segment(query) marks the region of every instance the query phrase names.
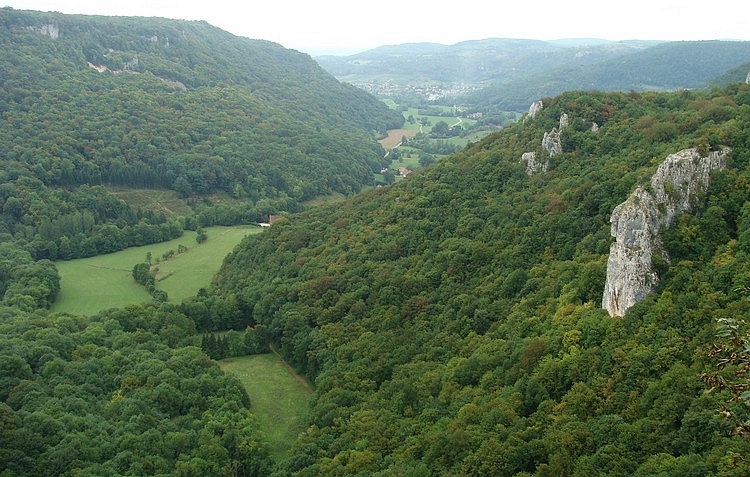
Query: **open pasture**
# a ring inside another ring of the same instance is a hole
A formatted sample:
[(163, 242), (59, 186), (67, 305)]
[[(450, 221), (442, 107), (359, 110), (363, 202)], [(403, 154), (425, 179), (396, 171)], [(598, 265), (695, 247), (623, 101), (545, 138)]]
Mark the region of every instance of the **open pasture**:
[(307, 412), (308, 402), (313, 393), (312, 389), (285, 364), (276, 354), (265, 354), (226, 359), (218, 362), (222, 370), (236, 376), (244, 386), (250, 398), (251, 409), (258, 419), (271, 447), (271, 453), (277, 461), (286, 457), (295, 439), (304, 429), (304, 419)]
[[(201, 244), (196, 243), (194, 231), (187, 231), (180, 237), (171, 241), (131, 248), (110, 254), (75, 260), (55, 262), (61, 278), (61, 290), (52, 308), (52, 312), (67, 312), (75, 314), (91, 315), (105, 309), (150, 301), (151, 297), (143, 286), (136, 283), (132, 277), (132, 270), (134, 265), (145, 261), (150, 252), (152, 264), (159, 269), (156, 276), (158, 288), (167, 292), (170, 302), (179, 302), (183, 299), (196, 294), (200, 288), (208, 286), (214, 274), (218, 271), (225, 256), (248, 234), (261, 232), (260, 228), (252, 226), (217, 227), (204, 228), (209, 238)], [(177, 251), (181, 244), (186, 248), (185, 252), (173, 255), (169, 260), (159, 261), (169, 251)]]

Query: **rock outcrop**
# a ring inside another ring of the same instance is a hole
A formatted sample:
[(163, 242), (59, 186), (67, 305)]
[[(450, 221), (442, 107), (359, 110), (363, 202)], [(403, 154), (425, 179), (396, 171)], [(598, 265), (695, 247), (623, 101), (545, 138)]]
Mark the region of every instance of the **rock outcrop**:
[[(568, 126), (569, 122), (569, 118), (567, 114), (563, 113), (560, 118), (559, 123), (559, 128), (553, 128), (550, 132), (545, 132), (541, 144), (542, 147), (547, 154), (547, 158), (543, 161), (538, 159), (536, 152), (527, 152), (522, 154), (521, 161), (526, 163), (526, 174), (531, 175), (537, 172), (547, 172), (549, 163), (547, 159), (563, 152), (561, 136), (562, 136), (562, 129)], [(541, 100), (538, 102), (533, 104), (526, 119), (533, 117), (532, 111), (537, 103), (540, 111), (542, 106)], [(539, 111), (534, 110), (534, 115)]]
[(616, 238), (611, 247), (607, 267), (607, 276), (601, 305), (612, 316), (624, 316), (627, 309), (645, 297), (654, 290), (659, 278), (653, 264), (653, 256), (660, 255), (666, 259), (660, 236), (661, 231), (673, 224), (676, 217), (693, 209), (695, 200), (708, 188), (711, 171), (724, 168), (726, 155), (731, 151), (726, 147), (719, 151), (712, 152), (703, 157), (696, 149), (687, 149), (668, 156), (651, 178), (650, 188), (638, 187), (627, 200), (615, 208), (611, 216), (611, 235)]
[(562, 113), (559, 120), (559, 129), (561, 130), (568, 126), (569, 124), (569, 117), (567, 113)]
[(33, 26), (28, 26), (27, 29), (31, 30), (44, 35), (48, 36), (53, 39), (59, 39), (59, 27), (54, 24), (44, 24), (35, 27)]
[(536, 154), (535, 152), (527, 152), (522, 155), (522, 159), (520, 159), (526, 163), (526, 173), (530, 176), (538, 172), (547, 172), (548, 165), (548, 161), (542, 161), (544, 162), (537, 161)]
[(524, 118), (524, 122), (531, 119), (535, 118), (535, 117), (539, 112), (543, 110), (543, 102), (540, 100), (531, 104), (528, 112), (526, 117)]
[(542, 147), (547, 153), (550, 158), (558, 154), (562, 154), (562, 148), (561, 133), (558, 129), (554, 128), (550, 132), (545, 132), (542, 141)]

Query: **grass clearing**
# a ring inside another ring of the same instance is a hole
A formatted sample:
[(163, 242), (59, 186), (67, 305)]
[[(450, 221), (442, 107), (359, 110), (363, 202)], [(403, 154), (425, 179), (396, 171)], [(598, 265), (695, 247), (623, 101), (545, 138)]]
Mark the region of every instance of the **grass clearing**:
[(187, 251), (158, 264), (157, 286), (167, 292), (170, 302), (179, 302), (183, 299), (195, 295), (200, 288), (208, 286), (213, 276), (219, 269), (224, 258), (245, 235), (262, 231), (259, 227), (247, 226), (217, 227), (203, 229), (209, 237), (203, 244), (196, 244), (195, 232), (187, 231), (180, 237), (171, 241), (131, 248), (114, 253), (88, 258), (56, 262), (61, 281), (61, 290), (50, 311), (87, 315), (93, 315), (104, 309), (151, 301), (151, 297), (143, 286), (138, 285), (132, 278), (132, 270), (134, 265), (145, 261), (148, 253), (152, 254), (152, 264), (170, 250), (178, 250), (179, 245), (187, 246)]
[(414, 171), (422, 167), (419, 161), (421, 152), (419, 149), (408, 146), (403, 146), (399, 148), (399, 159), (392, 160), (390, 168), (396, 171), (401, 167), (404, 167)]
[(309, 400), (313, 393), (310, 387), (298, 379), (276, 354), (266, 354), (226, 359), (218, 362), (222, 370), (237, 377), (245, 388), (250, 398), (252, 411), (258, 419), (271, 447), (271, 452), (276, 462), (284, 459), (288, 454), (295, 439), (305, 428), (305, 418), (307, 414)]
[[(156, 275), (157, 287), (167, 292), (170, 302), (180, 302), (184, 299), (195, 295), (200, 288), (208, 286), (215, 274), (219, 269), (224, 259), (245, 236), (251, 233), (259, 233), (261, 228), (253, 226), (235, 226), (231, 227), (213, 227), (205, 229), (208, 235), (208, 240), (201, 244), (197, 244), (194, 239), (186, 252), (175, 256), (168, 260), (157, 264), (158, 271)], [(160, 257), (153, 253), (154, 259)]]
[(180, 215), (187, 216), (194, 214), (184, 199), (179, 198), (176, 192), (168, 189), (145, 189), (118, 187), (109, 189), (113, 194), (133, 207), (163, 213), (169, 216), (176, 216)]

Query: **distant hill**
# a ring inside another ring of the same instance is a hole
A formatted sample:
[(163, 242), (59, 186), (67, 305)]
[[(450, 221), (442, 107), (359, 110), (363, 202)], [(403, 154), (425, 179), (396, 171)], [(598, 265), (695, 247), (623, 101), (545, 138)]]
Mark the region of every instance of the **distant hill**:
[(750, 42), (710, 41), (672, 42), (659, 44), (639, 51), (593, 63), (569, 65), (505, 83), (496, 82), (479, 91), (464, 96), (460, 99), (479, 108), (503, 110), (507, 109), (516, 110), (539, 98), (553, 96), (569, 90), (633, 91), (662, 91), (682, 89), (697, 89), (705, 87), (716, 77), (750, 60)]
[(410, 87), (418, 84), (440, 86), (443, 90), (443, 102), (450, 104), (460, 103), (481, 111), (508, 110), (523, 111), (532, 101), (573, 89), (615, 91), (668, 90), (703, 87), (713, 78), (738, 65), (750, 61), (750, 42), (722, 41), (675, 42), (637, 41), (613, 42), (594, 39), (575, 39), (544, 42), (535, 40), (488, 39), (458, 43), (454, 45), (410, 44), (382, 47), (347, 57), (320, 57), (315, 59), (336, 77), (376, 92), (378, 82), (387, 82), (389, 87), (383, 93), (390, 95), (408, 94)]
[(387, 79), (399, 84), (416, 84), (420, 82), (481, 84), (494, 81), (507, 81), (564, 66), (577, 58), (579, 62), (589, 63), (640, 50), (648, 46), (650, 42), (606, 42), (594, 40), (576, 42), (572, 45), (566, 42), (548, 42), (536, 40), (493, 38), (461, 42), (453, 45), (429, 43), (419, 43), (384, 46), (350, 56), (323, 56), (315, 58), (324, 68), (338, 78), (355, 83), (381, 79)]
[(404, 120), (377, 100), (348, 84), (341, 84), (306, 55), (266, 41), (237, 37), (205, 23), (154, 18), (104, 17), (21, 11), (5, 8), (0, 11), (0, 75), (3, 79), (0, 91), (0, 110), (5, 120), (0, 125), (0, 143), (8, 153), (3, 158), (3, 170), (22, 169), (51, 187), (91, 184), (171, 188), (186, 197), (221, 192), (256, 202), (263, 199), (292, 203), (333, 192), (351, 194), (372, 183), (372, 171), (379, 171), (382, 151), (375, 138)]
[(740, 83), (745, 82), (748, 80), (750, 73), (750, 61), (734, 68), (715, 78), (708, 84), (711, 86), (722, 87), (734, 83)]

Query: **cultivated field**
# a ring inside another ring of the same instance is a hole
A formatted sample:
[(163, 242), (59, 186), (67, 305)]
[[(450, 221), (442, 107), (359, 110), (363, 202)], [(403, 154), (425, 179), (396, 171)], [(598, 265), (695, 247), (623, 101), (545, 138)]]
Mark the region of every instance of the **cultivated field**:
[(391, 130), (388, 130), (388, 136), (378, 141), (385, 150), (387, 151), (391, 149), (401, 143), (404, 136), (408, 138), (412, 138), (417, 134), (418, 130), (410, 129), (395, 129)]
[(286, 457), (296, 436), (304, 429), (304, 420), (307, 410), (308, 399), (313, 395), (312, 389), (291, 371), (279, 357), (274, 354), (263, 354), (222, 360), (219, 363), (222, 370), (238, 377), (244, 386), (250, 398), (252, 411), (256, 416), (270, 444), (273, 457), (278, 461)]
[[(92, 315), (104, 309), (149, 301), (152, 299), (144, 287), (137, 284), (131, 274), (134, 264), (146, 261), (147, 253), (151, 253), (152, 261), (159, 270), (156, 277), (158, 288), (167, 292), (170, 302), (179, 302), (188, 297), (195, 295), (200, 288), (208, 286), (214, 274), (218, 271), (225, 256), (248, 234), (261, 232), (261, 228), (252, 226), (235, 226), (231, 227), (212, 227), (204, 229), (209, 239), (201, 244), (196, 243), (195, 232), (187, 231), (182, 237), (166, 242), (131, 248), (115, 253), (82, 259), (55, 262), (61, 278), (61, 291), (51, 311), (87, 315)], [(177, 251), (181, 244), (188, 250), (174, 255), (171, 259), (157, 263), (163, 255), (171, 250)]]

